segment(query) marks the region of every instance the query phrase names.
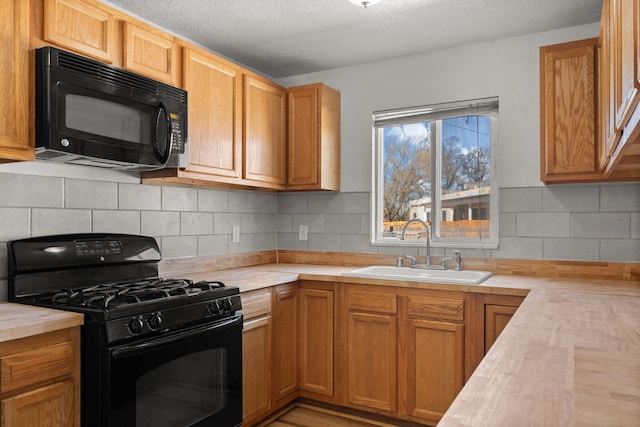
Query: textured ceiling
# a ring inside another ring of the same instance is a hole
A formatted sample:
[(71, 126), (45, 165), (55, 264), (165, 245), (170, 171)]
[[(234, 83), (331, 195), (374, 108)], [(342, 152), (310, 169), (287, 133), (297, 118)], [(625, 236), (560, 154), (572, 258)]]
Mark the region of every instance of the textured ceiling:
[(192, 41), (244, 65), (275, 78), (279, 78), (423, 52), (432, 50), (591, 23), (599, 21), (602, 0), (381, 0), (378, 4), (365, 8), (354, 5), (345, 0), (109, 0), (104, 2), (137, 16), (182, 37)]

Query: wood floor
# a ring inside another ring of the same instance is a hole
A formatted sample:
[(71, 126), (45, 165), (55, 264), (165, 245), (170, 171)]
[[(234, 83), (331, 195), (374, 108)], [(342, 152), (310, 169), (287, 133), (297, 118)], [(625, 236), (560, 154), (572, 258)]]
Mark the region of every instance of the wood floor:
[(366, 419), (351, 415), (336, 412), (326, 409), (299, 403), (286, 410), (286, 412), (279, 414), (276, 419), (270, 420), (258, 426), (260, 427), (398, 427), (395, 425)]

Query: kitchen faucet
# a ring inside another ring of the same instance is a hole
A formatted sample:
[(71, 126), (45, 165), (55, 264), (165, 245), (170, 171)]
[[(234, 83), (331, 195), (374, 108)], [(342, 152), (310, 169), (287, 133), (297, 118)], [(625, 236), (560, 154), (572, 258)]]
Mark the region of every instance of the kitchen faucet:
[(428, 225), (423, 221), (417, 218), (415, 218), (408, 221), (404, 226), (401, 233), (401, 240), (405, 240), (405, 233), (407, 228), (411, 223), (416, 222), (420, 223), (425, 227), (426, 233), (426, 255), (425, 264), (415, 264), (415, 257), (412, 261), (411, 267), (416, 268), (434, 268), (431, 266), (430, 243), (430, 229)]

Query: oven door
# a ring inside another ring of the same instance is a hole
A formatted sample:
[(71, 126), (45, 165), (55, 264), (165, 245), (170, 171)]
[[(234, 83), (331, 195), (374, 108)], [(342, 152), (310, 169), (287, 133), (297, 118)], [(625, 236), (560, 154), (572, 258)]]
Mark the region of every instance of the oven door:
[(107, 426), (167, 427), (184, 426), (206, 426), (227, 427), (240, 426), (242, 419), (242, 316), (238, 314), (227, 319), (178, 331), (155, 339), (110, 349), (110, 366), (107, 373), (108, 384), (104, 394), (103, 414), (108, 417)]

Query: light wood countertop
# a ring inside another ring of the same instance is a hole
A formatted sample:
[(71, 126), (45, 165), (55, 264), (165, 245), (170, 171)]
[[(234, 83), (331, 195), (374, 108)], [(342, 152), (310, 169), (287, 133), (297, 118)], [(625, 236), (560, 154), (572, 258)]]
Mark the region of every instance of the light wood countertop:
[(441, 285), (342, 277), (342, 273), (358, 267), (299, 264), (267, 264), (259, 266), (203, 273), (201, 278), (217, 279), (246, 291), (300, 279), (346, 283), (361, 283), (511, 295), (527, 295), (526, 299), (437, 426), (499, 427), (526, 426), (638, 426), (640, 422), (640, 282), (634, 281), (543, 278), (509, 275), (493, 276), (479, 286)]
[(12, 340), (78, 326), (83, 324), (84, 317), (83, 314), (26, 305), (6, 302), (0, 302), (0, 342), (4, 342)]

